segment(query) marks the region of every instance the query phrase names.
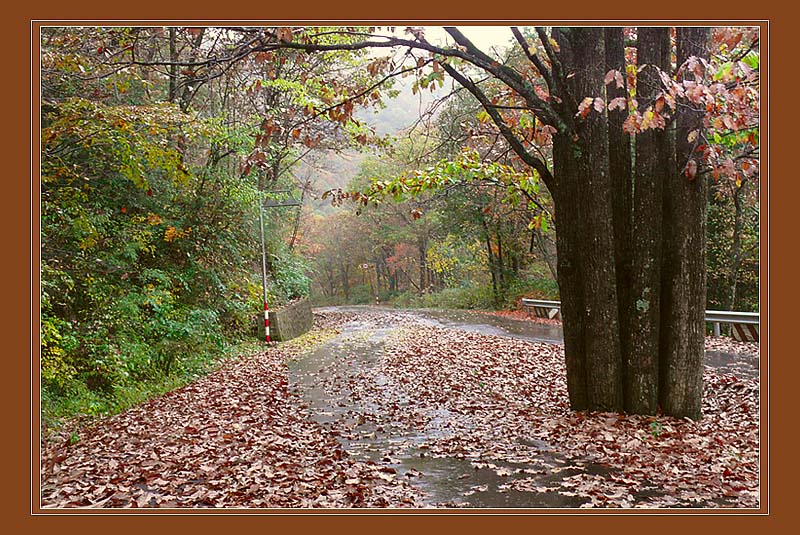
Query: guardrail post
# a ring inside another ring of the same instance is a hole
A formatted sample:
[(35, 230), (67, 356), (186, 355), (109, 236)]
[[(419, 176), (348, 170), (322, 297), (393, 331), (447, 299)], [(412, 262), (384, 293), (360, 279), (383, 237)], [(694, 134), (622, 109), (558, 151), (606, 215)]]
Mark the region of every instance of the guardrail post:
[(713, 325), (713, 336), (716, 337), (721, 337), (720, 322), (714, 322)]

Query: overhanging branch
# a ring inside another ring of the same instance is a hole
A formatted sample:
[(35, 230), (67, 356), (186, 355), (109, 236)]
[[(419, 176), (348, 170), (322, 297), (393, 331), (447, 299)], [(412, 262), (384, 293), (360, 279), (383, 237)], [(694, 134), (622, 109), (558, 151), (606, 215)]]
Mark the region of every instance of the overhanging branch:
[(554, 178), (547, 166), (544, 162), (527, 151), (521, 142), (513, 133), (496, 108), (492, 107), (491, 103), (487, 96), (480, 90), (474, 82), (451, 66), (447, 64), (442, 64), (446, 72), (470, 92), (479, 101), (493, 121), (503, 136), (517, 155), (528, 165), (536, 170), (549, 189), (554, 186)]

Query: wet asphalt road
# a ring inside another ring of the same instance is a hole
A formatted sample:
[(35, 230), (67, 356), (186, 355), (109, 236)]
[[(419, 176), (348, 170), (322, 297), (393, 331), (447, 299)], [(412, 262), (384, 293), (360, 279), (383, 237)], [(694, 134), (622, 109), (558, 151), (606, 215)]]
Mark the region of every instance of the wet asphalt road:
[[(386, 319), (376, 324), (366, 313), (364, 318), (346, 324), (340, 334), (305, 357), (290, 363), (289, 377), (293, 390), (302, 396), (318, 423), (334, 431), (348, 454), (359, 460), (375, 462), (390, 467), (424, 493), (423, 505), (431, 507), (506, 508), (575, 508), (586, 502), (585, 498), (562, 494), (556, 490), (560, 481), (579, 472), (602, 475), (609, 473), (609, 468), (586, 459), (571, 458), (553, 449), (546, 443), (527, 444), (535, 454), (532, 462), (524, 464), (496, 461), (485, 467), (474, 459), (436, 456), (427, 453), (426, 443), (441, 437), (449, 431), (448, 421), (458, 416), (443, 411), (423, 428), (410, 430), (385, 425), (375, 413), (380, 410), (367, 399), (352, 395), (352, 383), (369, 375), (381, 390), (394, 387), (384, 376), (374, 374), (376, 364), (383, 355), (387, 337), (396, 329)], [(407, 310), (368, 306), (319, 308), (315, 311), (355, 313), (382, 312), (409, 315), (423, 324), (538, 342), (562, 344), (561, 326), (510, 319), (467, 311)], [(707, 365), (732, 373), (751, 377), (758, 374), (758, 359), (708, 351)], [(511, 484), (517, 478), (531, 478), (532, 473), (539, 488), (552, 490), (515, 490)], [(644, 484), (636, 500), (658, 494), (658, 490)], [(512, 475), (498, 476), (497, 469), (506, 468)]]
[[(337, 307), (323, 307), (315, 309), (320, 312), (348, 312), (355, 313), (372, 311), (395, 312), (414, 315), (424, 323), (435, 326), (460, 329), (483, 334), (515, 338), (535, 342), (543, 342), (563, 345), (563, 335), (561, 326), (557, 324), (545, 324), (507, 318), (465, 310), (411, 309), (399, 309), (388, 307), (364, 306), (339, 306)], [(713, 368), (722, 373), (732, 373), (742, 378), (753, 379), (759, 376), (759, 357), (744, 355), (737, 355), (719, 351), (706, 351), (706, 366)]]

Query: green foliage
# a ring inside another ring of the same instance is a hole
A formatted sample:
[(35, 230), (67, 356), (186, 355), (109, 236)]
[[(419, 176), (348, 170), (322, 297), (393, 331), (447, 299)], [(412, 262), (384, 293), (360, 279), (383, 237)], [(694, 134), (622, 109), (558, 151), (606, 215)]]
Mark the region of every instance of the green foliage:
[[(187, 381), (206, 370), (230, 343), (252, 335), (262, 308), (258, 206), (268, 190), (297, 190), (292, 168), (310, 147), (339, 148), (352, 144), (378, 143), (369, 127), (353, 118), (357, 109), (380, 105), (384, 95), (392, 93), (390, 84), (374, 84), (396, 65), (360, 50), (311, 55), (291, 50), (257, 53), (232, 63), (209, 62), (202, 69), (121, 65), (134, 58), (168, 59), (200, 64), (205, 59), (227, 54), (242, 41), (240, 30), (220, 28), (206, 34), (193, 28), (131, 28), (51, 27), (42, 30), (41, 227), (41, 370), (43, 411), (48, 421), (78, 413), (100, 415)], [(293, 209), (265, 210), (269, 305), (276, 306), (309, 294), (309, 263), (294, 251), (297, 222)], [(354, 40), (315, 27), (303, 30), (330, 44)]]
[(653, 438), (658, 438), (663, 430), (663, 424), (657, 420), (650, 423), (650, 432)]
[[(169, 106), (106, 106), (76, 98), (48, 107), (44, 113), (42, 173), (41, 370), (44, 411), (50, 420), (75, 413), (103, 414), (201, 374), (223, 352), (226, 337), (235, 340), (251, 333), (261, 304), (256, 224), (258, 191), (252, 181), (216, 168), (187, 166), (175, 140), (179, 139), (185, 151), (202, 144), (209, 135), (221, 140), (226, 134), (184, 116)], [(283, 246), (279, 235), (271, 235), (270, 248), (280, 250), (275, 256), (272, 291), (286, 300), (308, 293), (304, 265)]]
[(347, 304), (374, 304), (374, 294), (372, 288), (368, 285), (361, 284), (351, 287), (350, 294)]
[(269, 287), (269, 296), (276, 306), (287, 303), (295, 299), (307, 297), (309, 293), (310, 280), (306, 273), (309, 269), (308, 261), (300, 256), (291, 254), (288, 250), (284, 249), (280, 253), (273, 255), (273, 269), (272, 274), (273, 282)]
[[(490, 310), (498, 308), (493, 291), (491, 285), (473, 282), (458, 286), (445, 288), (436, 292), (421, 294), (409, 291), (394, 295), (387, 294), (381, 297), (381, 302), (390, 302), (394, 306), (405, 308), (469, 309), (476, 310)], [(504, 295), (504, 299), (500, 304), (499, 308), (512, 309), (517, 308), (522, 297), (558, 300), (558, 286), (554, 280), (547, 278), (532, 278), (524, 277), (512, 281)]]
[(41, 328), (41, 372), (43, 381), (63, 390), (77, 374), (77, 370), (71, 357), (78, 345), (78, 341), (74, 334), (70, 324), (57, 317), (46, 317), (42, 319)]
[[(741, 199), (742, 221), (739, 267), (735, 275), (736, 290), (735, 301), (731, 302), (732, 269), (734, 264), (733, 255), (735, 204), (733, 200), (727, 196), (719, 194), (709, 204), (707, 216), (707, 308), (712, 309), (726, 309), (746, 311), (759, 311), (759, 260), (758, 256), (759, 218), (757, 199)], [(753, 193), (743, 190), (739, 195), (748, 195)]]
[(466, 286), (446, 288), (439, 291), (420, 295), (409, 291), (398, 295), (392, 299), (392, 304), (397, 307), (408, 308), (468, 309), (473, 310), (489, 310), (494, 308), (494, 298), (491, 286), (471, 285)]
[(521, 172), (508, 165), (491, 161), (485, 161), (477, 150), (464, 150), (453, 160), (447, 159), (441, 160), (427, 167), (398, 175), (389, 180), (373, 179), (364, 195), (373, 202), (380, 202), (389, 195), (397, 202), (427, 192), (433, 192), (460, 183), (480, 181), (503, 188), (504, 193), (503, 202), (515, 207), (524, 202), (532, 204), (541, 189), (539, 179), (535, 171)]
[(546, 277), (543, 270), (538, 273), (530, 273), (512, 281), (505, 293), (504, 308), (517, 308), (520, 302), (520, 299), (524, 297), (538, 299), (555, 300), (559, 300), (559, 290), (557, 282), (551, 278)]

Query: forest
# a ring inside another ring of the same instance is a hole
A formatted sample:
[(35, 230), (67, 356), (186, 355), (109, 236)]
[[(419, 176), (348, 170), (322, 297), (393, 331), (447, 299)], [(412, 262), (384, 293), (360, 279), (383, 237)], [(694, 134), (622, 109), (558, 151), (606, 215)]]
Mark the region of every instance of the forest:
[[(40, 370), (42, 429), (78, 441), (67, 422), (116, 414), (196, 381), (238, 357), (265, 350), (259, 334), (266, 302), (271, 310), (305, 299), (322, 311), (367, 306), (380, 310), (468, 310), (522, 320), (521, 298), (560, 300), (563, 331), (564, 400), (573, 411), (702, 418), (704, 342), (712, 327), (703, 321), (704, 310), (759, 312), (759, 221), (760, 35), (758, 27), (510, 27), (502, 39), (484, 40), (479, 28), (301, 26), (295, 27), (145, 27), (42, 26), (40, 34)], [(262, 238), (267, 286), (262, 289)]]

